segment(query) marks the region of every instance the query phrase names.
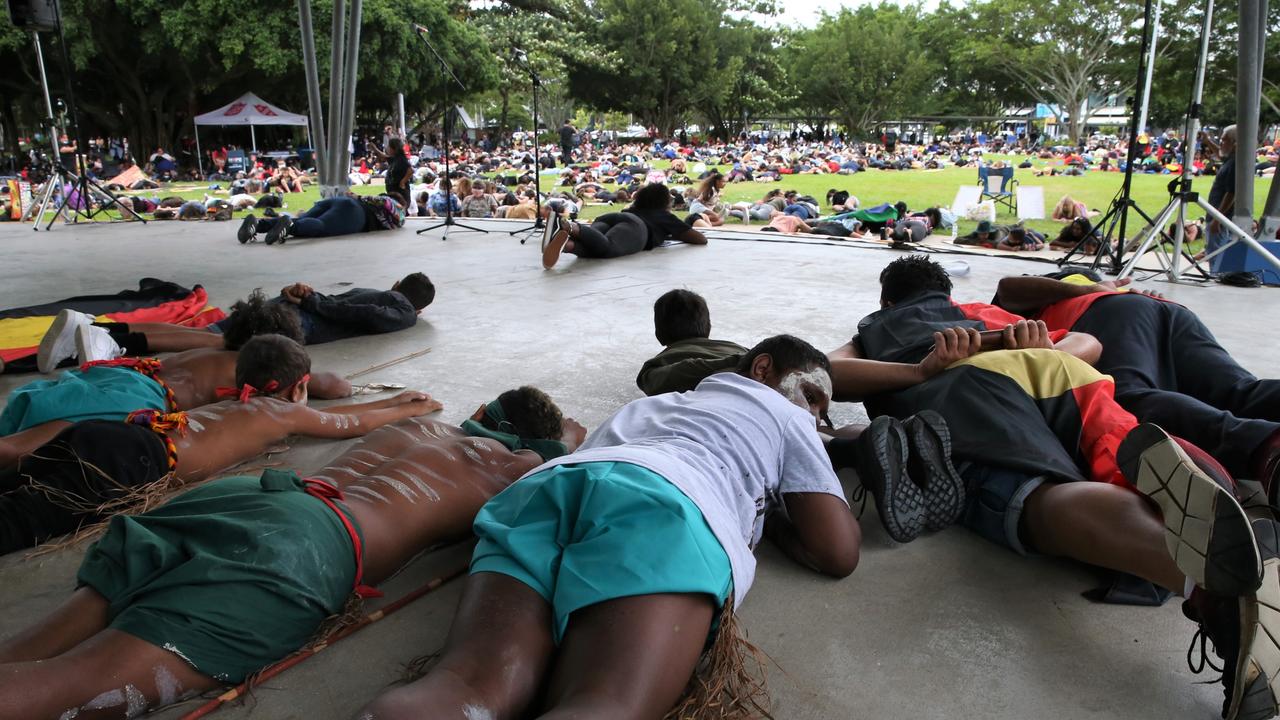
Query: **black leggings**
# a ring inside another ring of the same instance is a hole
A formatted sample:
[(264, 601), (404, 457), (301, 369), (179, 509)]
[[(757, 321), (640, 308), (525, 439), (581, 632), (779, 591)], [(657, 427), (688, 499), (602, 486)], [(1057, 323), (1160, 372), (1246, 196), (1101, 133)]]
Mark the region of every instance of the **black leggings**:
[(156, 433), (148, 428), (117, 421), (89, 420), (68, 427), (48, 443), (22, 458), (17, 469), (5, 472), (0, 482), (0, 554), (32, 547), (51, 538), (69, 533), (104, 518), (95, 508), (124, 496), (131, 490), (158, 480), (168, 472), (168, 460), (164, 444)]
[(1134, 294), (1123, 294), (1099, 298), (1071, 329), (1094, 335), (1102, 342), (1103, 350), (1097, 369), (1114, 377), (1117, 401), (1142, 421), (1154, 423), (1207, 451), (1234, 475), (1250, 477), (1252, 455), (1270, 435), (1280, 432), (1280, 380), (1259, 379), (1237, 364), (1194, 313), (1184, 307)]
[(578, 234), (574, 239), (574, 247), (570, 252), (580, 257), (591, 258), (613, 258), (633, 254), (644, 250), (648, 240), (648, 227), (637, 215), (626, 213), (609, 213), (599, 217), (590, 225), (578, 224)]

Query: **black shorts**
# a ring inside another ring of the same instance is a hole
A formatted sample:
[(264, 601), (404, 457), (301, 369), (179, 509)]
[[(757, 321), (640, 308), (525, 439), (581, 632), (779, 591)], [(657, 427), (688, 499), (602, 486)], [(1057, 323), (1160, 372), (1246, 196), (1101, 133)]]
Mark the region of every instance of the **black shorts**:
[(20, 460), (14, 489), (0, 496), (0, 553), (31, 547), (50, 538), (65, 534), (105, 519), (101, 506), (125, 497), (133, 490), (161, 479), (169, 472), (166, 447), (160, 436), (147, 427), (108, 420), (88, 420), (69, 426), (47, 443)]

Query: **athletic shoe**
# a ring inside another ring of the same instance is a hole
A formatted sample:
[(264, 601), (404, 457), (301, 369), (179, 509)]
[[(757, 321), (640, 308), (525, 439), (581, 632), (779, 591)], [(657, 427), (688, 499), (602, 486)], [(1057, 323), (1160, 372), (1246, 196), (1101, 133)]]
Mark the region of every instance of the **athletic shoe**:
[(257, 220), (251, 212), (244, 219), (238, 231), (237, 236), (238, 240), (241, 244), (245, 244), (255, 239), (256, 235), (256, 228)]
[[(1186, 617), (1199, 625), (1187, 653), (1187, 665), (1194, 674), (1200, 674), (1207, 668), (1220, 672), (1225, 696), (1222, 707), (1222, 716), (1227, 716), (1233, 697), (1239, 693), (1235, 688), (1241, 648), (1248, 644), (1242, 637), (1242, 630), (1252, 627), (1242, 619), (1245, 603), (1243, 598), (1222, 596), (1209, 593), (1202, 588), (1196, 587), (1191, 594), (1182, 604), (1182, 612)], [(1214, 652), (1222, 661), (1221, 665), (1215, 664), (1209, 656), (1206, 641), (1212, 642)], [(1198, 644), (1199, 658), (1195, 657)]]
[(924, 530), (926, 512), (923, 491), (907, 476), (908, 444), (906, 432), (898, 420), (888, 416), (881, 416), (874, 419), (871, 424), (859, 437), (857, 473), (863, 486), (873, 496), (882, 524), (892, 539), (900, 543), (907, 543), (918, 537)]
[(91, 324), (95, 318), (87, 314), (68, 309), (64, 309), (59, 312), (41, 341), (37, 353), (37, 367), (40, 373), (52, 373), (62, 361), (76, 357), (75, 335), (78, 327)]
[(82, 325), (77, 328), (75, 334), (75, 345), (80, 363), (107, 360), (112, 360), (123, 356), (124, 352), (105, 328), (92, 325)]
[(269, 245), (280, 243), (284, 243), (289, 230), (291, 226), (291, 218), (287, 215), (281, 215), (267, 232), (264, 238), (265, 243)]
[(966, 495), (965, 484), (951, 462), (950, 432), (946, 422), (940, 414), (930, 409), (914, 415), (903, 422), (909, 445), (908, 473), (910, 478), (922, 487), (925, 504), (925, 530), (932, 532), (948, 527), (958, 521), (964, 510)]
[(559, 214), (549, 208), (545, 208), (546, 216), (542, 241), (540, 249), (544, 252), (560, 229), (561, 220)]
[(1230, 489), (1218, 484), (1193, 461), (1174, 439), (1155, 424), (1142, 424), (1130, 431), (1120, 446), (1117, 457), (1120, 469), (1137, 490), (1152, 499), (1159, 507), (1163, 516), (1167, 549), (1179, 568), (1199, 586), (1219, 595), (1243, 596), (1257, 589), (1261, 580), (1261, 562), (1249, 520)]
[(1223, 716), (1229, 720), (1262, 720), (1280, 714), (1280, 624), (1280, 525), (1270, 519), (1254, 520), (1252, 527), (1263, 562), (1263, 581), (1256, 593), (1239, 600), (1239, 643), (1235, 665), (1224, 668), (1224, 684), (1226, 695)]
[(551, 269), (558, 261), (566, 245), (570, 239), (569, 222), (562, 221), (558, 217), (553, 215), (555, 220), (549, 221), (549, 225), (554, 224), (556, 231), (543, 249), (542, 264), (545, 269)]

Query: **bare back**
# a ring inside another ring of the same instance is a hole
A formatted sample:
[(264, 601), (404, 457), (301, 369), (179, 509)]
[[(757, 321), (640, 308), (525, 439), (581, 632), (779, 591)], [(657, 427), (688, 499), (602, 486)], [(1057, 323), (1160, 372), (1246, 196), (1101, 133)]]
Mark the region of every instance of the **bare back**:
[(415, 417), (374, 431), (311, 478), (332, 482), (340, 488), (364, 535), (366, 582), (378, 584), (427, 547), (468, 535), (476, 514), (486, 501), (543, 461), (531, 451), (513, 452), (494, 440), (466, 436), (458, 427)]
[(186, 351), (164, 358), (158, 375), (173, 391), (180, 409), (186, 410), (217, 402), (217, 389), (221, 387), (232, 387), (235, 383), (235, 372), (238, 353), (233, 351), (206, 348)]
[(305, 410), (305, 406), (272, 397), (259, 396), (242, 403), (237, 400), (227, 400), (188, 411), (186, 432), (170, 431), (169, 435), (177, 449), (176, 477), (184, 483), (200, 481), (230, 467), (259, 455), (289, 435), (292, 424), (288, 421), (292, 413)]

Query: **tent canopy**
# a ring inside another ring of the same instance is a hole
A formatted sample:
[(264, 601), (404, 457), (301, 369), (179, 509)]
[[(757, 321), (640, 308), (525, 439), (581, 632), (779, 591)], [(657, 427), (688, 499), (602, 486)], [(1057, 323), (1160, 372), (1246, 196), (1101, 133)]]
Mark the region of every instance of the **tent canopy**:
[(195, 125), (232, 126), (230, 125), (285, 125), (304, 126), (308, 124), (308, 118), (304, 115), (288, 112), (267, 102), (250, 92), (227, 105), (207, 113), (196, 116)]

